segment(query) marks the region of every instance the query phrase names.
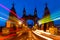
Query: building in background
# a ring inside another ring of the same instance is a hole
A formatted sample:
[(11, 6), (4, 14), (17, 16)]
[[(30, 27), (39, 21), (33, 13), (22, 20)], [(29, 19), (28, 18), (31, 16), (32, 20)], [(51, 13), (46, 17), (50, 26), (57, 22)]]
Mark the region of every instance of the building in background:
[[(24, 20), (24, 24), (28, 26), (32, 26), (33, 27), (36, 23), (37, 25), (37, 22), (39, 18), (37, 16), (37, 9), (35, 7), (34, 11), (34, 15), (33, 16), (29, 14), (30, 15), (26, 15), (26, 11), (24, 7), (23, 11), (23, 15), (22, 19)], [(34, 21), (34, 25), (33, 26), (28, 24), (27, 25), (27, 20), (33, 20)]]
[(54, 22), (49, 20), (52, 20), (50, 14), (49, 10), (47, 6), (47, 2), (45, 5), (46, 7), (45, 8), (44, 15), (42, 19), (45, 18), (47, 18), (44, 20), (50, 21), (41, 25), (41, 29), (45, 31), (50, 29), (48, 28), (54, 26)]
[(6, 23), (6, 27), (9, 28), (14, 28), (12, 29), (16, 30), (17, 21), (17, 17), (16, 12), (14, 6), (14, 4), (12, 4), (12, 6), (9, 16), (9, 18)]
[[(34, 9), (34, 15), (31, 15), (29, 14), (29, 15), (26, 15), (26, 9), (25, 8), (23, 8), (23, 17), (19, 19), (23, 21), (23, 24), (25, 24), (26, 26), (31, 26), (31, 29), (33, 27), (34, 28), (33, 26), (35, 25), (37, 25), (37, 26), (35, 26), (35, 29), (37, 28), (38, 30), (39, 26), (37, 22), (38, 20), (41, 20), (37, 17), (37, 9), (36, 8)], [(16, 29), (16, 25), (18, 27), (18, 24), (17, 24), (17, 16), (16, 16), (16, 12), (14, 8), (14, 4), (13, 4), (10, 14), (9, 14), (9, 18), (8, 21), (6, 22), (7, 25), (6, 25), (6, 27), (13, 27), (13, 29)], [(45, 23), (41, 25), (41, 28), (42, 30), (46, 31), (46, 30), (49, 30), (49, 27), (51, 27), (54, 26), (54, 24), (53, 21), (47, 23)], [(48, 20), (51, 20), (50, 13), (46, 3), (46, 7), (45, 7), (44, 15), (42, 19), (46, 17), (49, 17)], [(33, 26), (31, 24), (27, 24), (27, 20), (33, 20), (34, 22)], [(12, 10), (14, 14), (12, 14)], [(14, 15), (15, 14), (15, 15)], [(22, 19), (23, 19), (23, 20)], [(47, 20), (47, 19), (46, 19)]]

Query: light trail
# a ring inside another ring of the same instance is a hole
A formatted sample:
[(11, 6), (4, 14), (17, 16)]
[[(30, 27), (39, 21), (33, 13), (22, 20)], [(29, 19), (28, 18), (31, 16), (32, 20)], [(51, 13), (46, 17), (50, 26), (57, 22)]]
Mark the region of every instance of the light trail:
[[(1, 3), (0, 6), (10, 12), (14, 15), (17, 16), (15, 13), (15, 12), (12, 11), (3, 5)], [(19, 19), (19, 16), (18, 17)]]
[[(22, 21), (17, 19), (16, 17), (8, 17), (11, 19), (10, 21), (12, 20), (15, 21), (13, 22), (14, 23), (14, 22), (17, 22), (20, 25), (20, 22), (22, 24)], [(6, 18), (0, 17), (0, 21), (3, 21), (6, 22), (8, 19), (5, 19)], [(7, 16), (7, 15), (3, 14), (4, 17), (4, 15)], [(12, 22), (11, 23), (12, 23)]]
[[(16, 21), (19, 21), (20, 20), (20, 17), (15, 14), (15, 12), (12, 11), (6, 7), (4, 5), (0, 4), (1, 7), (12, 13), (13, 15), (17, 16), (18, 18), (16, 18), (17, 20)], [(22, 21), (25, 21), (23, 19), (21, 19)], [(14, 21), (15, 19), (12, 18)], [(11, 18), (11, 17), (10, 18)]]
[[(2, 17), (0, 17), (0, 21), (7, 22), (5, 21), (9, 20)], [(16, 20), (12, 20), (14, 21), (18, 23), (18, 25), (20, 21), (21, 23), (22, 25), (22, 21), (18, 20), (15, 21)], [(11, 21), (11, 23), (12, 23), (12, 22)]]
[(8, 20), (2, 17), (0, 17), (0, 19), (6, 20)]
[(42, 24), (47, 23), (52, 21), (50, 18), (50, 16), (48, 16), (38, 21), (39, 25)]
[(17, 34), (8, 34), (10, 35), (0, 37), (0, 40), (5, 40), (12, 37), (16, 35)]
[(1, 12), (0, 11), (0, 15), (7, 17), (8, 17), (5, 13)]
[(2, 17), (0, 17), (0, 21), (6, 22), (4, 21), (8, 20)]
[[(9, 18), (16, 22), (19, 20), (15, 17), (14, 18), (10, 16)], [(4, 13), (0, 12), (0, 15), (7, 17), (9, 17)], [(8, 20), (8, 19), (7, 18), (7, 20)]]
[(37, 30), (32, 32), (37, 35), (38, 35), (38, 36), (43, 38), (47, 40), (53, 40), (53, 39), (42, 35), (40, 35), (45, 33), (49, 35), (51, 35), (49, 33), (39, 30)]
[(54, 22), (56, 20), (60, 20), (60, 16), (59, 18), (54, 19)]
[[(20, 23), (19, 19), (15, 18), (17, 17), (11, 17), (11, 16), (8, 18), (16, 22), (18, 22), (19, 21)], [(6, 22), (8, 19), (1, 17), (0, 16), (0, 20)], [(0, 15), (7, 17), (9, 16), (4, 13), (0, 12)]]
[(60, 20), (60, 11), (59, 11), (55, 13), (54, 13), (51, 15), (49, 15), (38, 21), (39, 25), (46, 23), (53, 21), (55, 21)]
[[(0, 5), (0, 6), (10, 12), (14, 15), (18, 17), (18, 20), (16, 21), (20, 20), (20, 17), (15, 14), (16, 13), (12, 11), (8, 8), (1, 4)], [(21, 19), (23, 23), (23, 21), (25, 20)], [(14, 20), (14, 19), (13, 18), (13, 20)]]

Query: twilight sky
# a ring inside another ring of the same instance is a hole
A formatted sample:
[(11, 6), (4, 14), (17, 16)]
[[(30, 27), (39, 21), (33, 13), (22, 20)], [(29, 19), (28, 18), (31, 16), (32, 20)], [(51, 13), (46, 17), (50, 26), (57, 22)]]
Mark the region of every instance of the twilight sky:
[[(60, 13), (57, 12), (60, 12), (60, 0), (0, 0), (0, 4), (1, 4), (10, 9), (11, 9), (13, 3), (14, 3), (16, 12), (19, 17), (22, 17), (23, 13), (22, 13), (24, 6), (26, 9), (26, 13), (27, 11), (26, 15), (30, 15), (28, 14), (34, 15), (34, 9), (36, 6), (37, 10), (38, 16), (40, 18), (42, 18), (44, 14), (45, 3), (49, 4), (48, 5), (49, 10), (51, 15), (55, 14), (56, 13), (58, 13), (58, 16)], [(1, 18), (1, 17), (7, 19), (8, 19), (9, 15), (9, 11), (8, 11), (0, 6), (0, 26), (4, 26), (6, 21), (2, 19)], [(60, 24), (60, 20), (56, 21), (53, 22), (56, 24)], [(56, 16), (57, 15), (55, 15), (55, 16)], [(60, 17), (60, 16), (59, 16), (59, 17)]]

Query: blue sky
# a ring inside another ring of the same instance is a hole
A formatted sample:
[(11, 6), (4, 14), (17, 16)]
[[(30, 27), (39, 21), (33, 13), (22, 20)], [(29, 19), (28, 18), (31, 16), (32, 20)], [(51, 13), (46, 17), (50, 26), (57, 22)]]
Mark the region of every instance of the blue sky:
[[(60, 11), (60, 0), (0, 0), (0, 4), (4, 5), (5, 6), (10, 9), (11, 9), (13, 3), (14, 1), (15, 7), (16, 12), (19, 17), (22, 17), (23, 13), (22, 13), (24, 6), (26, 9), (26, 13), (27, 11), (26, 15), (30, 15), (28, 14), (34, 15), (34, 9), (36, 6), (38, 15), (39, 18), (42, 18), (44, 14), (45, 3), (49, 4), (48, 5), (49, 10), (51, 14), (52, 16), (52, 14), (58, 12), (56, 11)], [(9, 12), (0, 6), (0, 17), (2, 17), (6, 19), (8, 19), (9, 15)], [(0, 26), (4, 26), (6, 22), (7, 21), (2, 21), (2, 19), (0, 19)], [(56, 21), (53, 23), (57, 24), (60, 24), (60, 20)], [(6, 14), (7, 16), (8, 17), (5, 16)], [(3, 14), (5, 15), (2, 15)]]

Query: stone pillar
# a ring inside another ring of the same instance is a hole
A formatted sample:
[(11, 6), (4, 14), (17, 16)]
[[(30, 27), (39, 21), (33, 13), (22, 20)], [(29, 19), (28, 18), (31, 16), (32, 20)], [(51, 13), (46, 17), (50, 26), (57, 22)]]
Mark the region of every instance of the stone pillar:
[(41, 25), (41, 30), (44, 30), (44, 24)]
[(49, 32), (49, 24), (46, 24), (46, 32)]
[(17, 24), (16, 25), (16, 31), (18, 31), (18, 27), (19, 28)]
[(49, 24), (46, 24), (46, 30), (49, 30)]

